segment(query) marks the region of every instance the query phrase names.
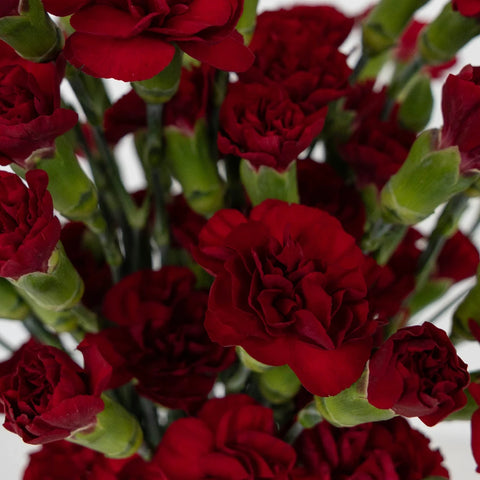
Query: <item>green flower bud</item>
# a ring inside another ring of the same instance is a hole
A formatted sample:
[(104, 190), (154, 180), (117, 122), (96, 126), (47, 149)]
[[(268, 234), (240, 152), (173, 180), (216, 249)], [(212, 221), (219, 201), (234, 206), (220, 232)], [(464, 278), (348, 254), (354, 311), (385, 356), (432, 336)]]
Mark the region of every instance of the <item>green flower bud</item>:
[(24, 275), (17, 280), (9, 279), (12, 284), (18, 288), (37, 304), (44, 309), (58, 311), (65, 310), (72, 307), (77, 304), (83, 295), (84, 287), (83, 282), (75, 269), (66, 255), (60, 241), (50, 257), (47, 273), (35, 272), (30, 274)]
[(399, 121), (404, 128), (417, 132), (423, 130), (428, 123), (430, 119), (433, 107), (433, 96), (430, 79), (427, 75), (421, 74), (416, 74), (400, 94), (398, 100), (400, 104), (399, 114)]
[(126, 458), (135, 454), (140, 447), (143, 441), (143, 433), (139, 424), (136, 419), (119, 404), (113, 401), (106, 395), (101, 395), (105, 405), (104, 410), (97, 415), (97, 422), (93, 429), (90, 427), (84, 431), (78, 431), (66, 440), (100, 452), (106, 456), (112, 458)]
[(35, 62), (47, 62), (55, 59), (61, 51), (63, 47), (63, 35), (59, 29), (45, 11), (41, 0), (21, 0), (19, 3), (19, 14), (14, 16), (5, 16), (0, 19), (0, 39), (10, 45), (19, 55), (28, 60)]
[(242, 15), (240, 18), (236, 28), (243, 37), (246, 45), (250, 44), (255, 28), (256, 24), (257, 12), (257, 8), (258, 0), (245, 0)]
[(55, 142), (55, 155), (51, 158), (44, 158), (37, 160), (36, 167), (41, 169), (47, 172), (49, 179), (48, 189), (52, 197), (55, 209), (59, 211), (62, 215), (72, 220), (88, 223), (93, 220), (98, 224), (98, 198), (96, 189), (94, 185), (86, 175), (80, 166), (73, 150), (73, 145), (69, 142), (68, 136), (64, 135), (57, 138)]
[(199, 119), (195, 124), (194, 131), (190, 133), (175, 126), (169, 126), (164, 129), (165, 147), (165, 154), (168, 166), (172, 174), (182, 185), (183, 193), (188, 203), (193, 210), (208, 217), (223, 207), (224, 188), (218, 175), (216, 163), (211, 154), (206, 124), (204, 119)]
[(418, 41), (418, 50), (423, 61), (430, 65), (435, 65), (444, 63), (454, 58), (457, 52), (472, 39), (480, 34), (480, 22), (475, 18), (471, 18), (465, 17), (456, 11), (453, 11), (450, 0), (445, 6), (440, 15), (431, 22), (422, 32)]
[(12, 284), (7, 280), (3, 278), (0, 278), (0, 317), (5, 319), (16, 320), (22, 320), (29, 314), (29, 308)]
[(337, 427), (353, 427), (360, 424), (370, 422), (387, 420), (392, 418), (396, 415), (391, 409), (379, 409), (371, 405), (367, 399), (368, 371), (368, 366), (361, 378), (351, 386), (345, 390), (334, 396), (328, 397), (315, 397), (315, 404), (321, 416), (330, 423)]
[(363, 34), (363, 46), (366, 53), (369, 57), (374, 56), (394, 46), (398, 38), (416, 10), (423, 6), (428, 0), (382, 0), (371, 11), (364, 23), (362, 28)]
[(254, 207), (267, 199), (277, 199), (292, 203), (299, 203), (299, 198), (297, 180), (296, 162), (292, 162), (290, 166), (282, 172), (280, 172), (273, 168), (262, 165), (258, 170), (253, 167), (248, 160), (242, 159), (240, 165), (240, 175), (243, 184)]
[(287, 365), (283, 365), (285, 366), (273, 367), (258, 375), (258, 385), (263, 396), (269, 401), (274, 404), (279, 404), (284, 403), (292, 399), (297, 394), (301, 387), (301, 383), (295, 374)]
[(256, 360), (252, 357), (241, 347), (237, 346), (236, 351), (239, 358), (243, 365), (253, 372), (262, 373), (274, 367), (262, 363)]
[(171, 99), (176, 92), (180, 82), (182, 62), (182, 51), (177, 48), (176, 49), (173, 59), (167, 67), (151, 79), (133, 82), (132, 85), (137, 93), (146, 103), (155, 104), (161, 104), (166, 102)]
[(461, 158), (457, 147), (451, 147), (440, 150), (435, 150), (438, 140), (438, 130), (430, 130), (421, 134), (415, 141), (405, 162), (397, 173), (390, 179), (381, 192), (381, 202), (383, 218), (388, 222), (409, 225), (415, 224), (427, 217), (441, 204), (447, 201), (455, 194), (465, 190), (476, 180), (477, 174), (466, 177), (460, 176), (459, 169)]

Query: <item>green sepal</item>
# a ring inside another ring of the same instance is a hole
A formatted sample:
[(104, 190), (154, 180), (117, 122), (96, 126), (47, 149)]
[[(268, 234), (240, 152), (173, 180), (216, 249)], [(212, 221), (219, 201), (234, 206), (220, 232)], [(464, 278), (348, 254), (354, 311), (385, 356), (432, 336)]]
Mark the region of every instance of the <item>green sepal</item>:
[(430, 119), (433, 107), (433, 96), (430, 79), (426, 74), (418, 73), (408, 83), (402, 91), (398, 99), (400, 106), (398, 114), (399, 121), (404, 128), (416, 132), (423, 130), (428, 123)]
[(212, 158), (206, 124), (204, 119), (199, 119), (196, 123), (193, 132), (186, 132), (174, 126), (169, 126), (164, 129), (165, 153), (167, 164), (171, 173), (182, 185), (183, 193), (187, 202), (193, 210), (202, 215), (210, 216), (223, 207), (224, 188), (217, 171), (215, 159)]
[(371, 11), (364, 23), (362, 28), (363, 38), (363, 46), (366, 53), (369, 57), (374, 56), (394, 46), (397, 39), (400, 35), (416, 10), (423, 6), (429, 0), (382, 0)]
[(109, 395), (103, 394), (101, 397), (105, 405), (104, 410), (97, 415), (97, 421), (95, 425), (90, 427), (83, 431), (74, 432), (67, 440), (102, 453), (109, 458), (126, 458), (134, 455), (143, 443), (143, 432), (137, 420), (126, 410), (119, 404), (110, 399)]
[(56, 139), (54, 156), (50, 158), (41, 158), (36, 161), (36, 167), (43, 170), (47, 173), (49, 178), (48, 189), (52, 197), (55, 209), (59, 211), (62, 215), (72, 220), (89, 223), (89, 220), (96, 218), (98, 223), (98, 196), (95, 186), (87, 176), (80, 166), (77, 158), (73, 150), (73, 146), (69, 141), (68, 136), (62, 135)]
[(245, 0), (242, 14), (237, 24), (236, 30), (243, 36), (246, 45), (250, 44), (255, 28), (256, 24), (257, 12), (257, 8), (258, 0)]
[(297, 182), (297, 177), (296, 162), (292, 162), (288, 168), (282, 172), (277, 171), (276, 169), (262, 165), (258, 170), (246, 159), (242, 159), (240, 163), (240, 174), (242, 182), (254, 207), (267, 199), (276, 199), (285, 201), (291, 203), (299, 203), (299, 198)]
[(84, 285), (82, 280), (66, 255), (62, 245), (59, 241), (49, 260), (47, 272), (36, 272), (24, 275), (16, 280), (8, 279), (12, 284), (23, 292), (42, 308), (56, 311), (65, 310), (72, 307), (78, 303), (83, 295)]
[(301, 384), (294, 372), (286, 365), (275, 367), (270, 368), (258, 375), (258, 383), (260, 391), (267, 400), (273, 404), (281, 404), (290, 401), (298, 392), (300, 390)]
[(337, 427), (353, 427), (363, 423), (388, 420), (392, 418), (396, 415), (391, 409), (379, 409), (371, 405), (367, 399), (368, 371), (368, 366), (361, 378), (351, 386), (334, 396), (326, 397), (315, 397), (315, 404), (321, 416), (331, 424)]
[[(472, 416), (474, 412), (478, 410), (479, 406), (478, 405), (470, 393), (468, 389), (465, 389), (464, 392), (467, 398), (467, 403), (463, 408), (452, 413), (442, 421), (458, 421), (456, 420), (465, 421), (471, 421)], [(472, 378), (475, 374), (471, 373)]]
[(7, 16), (0, 18), (0, 39), (12, 47), (19, 55), (28, 60), (35, 62), (47, 62), (55, 59), (61, 51), (63, 47), (63, 35), (53, 21), (45, 11), (41, 0), (22, 0), (20, 4), (19, 16)]
[(172, 60), (168, 66), (152, 78), (145, 80), (132, 82), (132, 85), (137, 94), (147, 103), (154, 104), (161, 104), (166, 102), (172, 98), (177, 91), (180, 83), (182, 63), (182, 52), (177, 46)]
[(455, 194), (464, 191), (478, 178), (478, 174), (465, 177), (460, 176), (459, 169), (461, 159), (459, 151), (456, 146), (440, 150), (434, 150), (437, 144), (438, 132), (434, 130), (430, 130), (421, 134), (415, 141), (405, 162), (397, 173), (392, 176), (381, 192), (381, 200), (383, 219), (388, 222), (409, 225), (416, 224), (430, 215), (438, 206), (447, 201)]
[(9, 281), (4, 278), (0, 278), (0, 318), (12, 320), (23, 320), (28, 314), (30, 310), (28, 306), (24, 301), (15, 288)]
[(236, 352), (241, 362), (245, 366), (250, 370), (257, 373), (262, 373), (274, 367), (264, 364), (251, 357), (242, 347), (238, 346), (236, 348)]
[(451, 2), (447, 2), (443, 10), (422, 32), (418, 40), (418, 50), (424, 62), (431, 65), (441, 64), (449, 61), (454, 58), (457, 52), (472, 39), (480, 34), (480, 23), (477, 18), (469, 17), (465, 17), (456, 11), (453, 11)]
[(465, 340), (475, 340), (475, 338), (470, 331), (469, 320), (471, 320), (480, 325), (480, 286), (479, 277), (480, 271), (477, 271), (477, 282), (458, 306), (453, 316), (452, 328), (450, 336), (451, 340), (455, 343)]

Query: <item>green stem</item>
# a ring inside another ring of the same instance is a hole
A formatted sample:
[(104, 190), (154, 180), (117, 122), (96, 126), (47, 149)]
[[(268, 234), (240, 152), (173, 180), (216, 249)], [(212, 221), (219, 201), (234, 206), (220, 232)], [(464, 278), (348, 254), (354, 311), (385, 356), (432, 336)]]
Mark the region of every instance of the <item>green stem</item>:
[(304, 429), (302, 425), (298, 422), (295, 422), (290, 428), (287, 432), (284, 437), (284, 440), (286, 443), (293, 444), (302, 432)]
[(23, 324), (30, 334), (41, 343), (58, 348), (64, 350), (64, 347), (57, 335), (47, 330), (40, 320), (36, 316), (31, 315), (23, 320)]
[(169, 235), (168, 220), (165, 203), (165, 194), (162, 182), (162, 174), (165, 170), (164, 163), (163, 124), (162, 116), (163, 112), (163, 104), (147, 104), (147, 115), (148, 129), (144, 152), (144, 163), (148, 168), (147, 174), (149, 177), (149, 182), (153, 198), (155, 217), (153, 229), (153, 238), (162, 255), (162, 259), (165, 259), (169, 246)]
[(351, 84), (354, 84), (365, 66), (366, 66), (369, 60), (369, 56), (364, 52), (363, 51), (355, 66), (349, 80)]
[(426, 322), (433, 323), (439, 319), (442, 315), (450, 309), (456, 304), (461, 302), (465, 296), (469, 293), (471, 287), (467, 287), (467, 288), (462, 291), (462, 292), (432, 315)]
[(233, 156), (228, 156), (225, 160), (227, 183), (226, 197), (225, 201), (227, 209), (228, 208), (242, 209), (245, 204), (245, 196), (243, 184), (242, 185), (240, 174), (240, 158)]
[(468, 198), (465, 194), (461, 193), (454, 196), (447, 204), (438, 220), (437, 224), (430, 237), (427, 247), (421, 255), (419, 259), (417, 274), (417, 289), (422, 288), (427, 281), (430, 275), (435, 267), (438, 256), (446, 241), (454, 234), (457, 229), (458, 222), (468, 203)]
[(14, 352), (15, 349), (7, 342), (2, 338), (0, 336), (0, 346), (4, 348), (6, 350), (10, 352)]
[(141, 414), (141, 425), (145, 435), (145, 439), (150, 448), (154, 451), (161, 441), (162, 435), (162, 430), (159, 425), (158, 421), (157, 408), (154, 403), (147, 399), (140, 396), (139, 399), (139, 406)]

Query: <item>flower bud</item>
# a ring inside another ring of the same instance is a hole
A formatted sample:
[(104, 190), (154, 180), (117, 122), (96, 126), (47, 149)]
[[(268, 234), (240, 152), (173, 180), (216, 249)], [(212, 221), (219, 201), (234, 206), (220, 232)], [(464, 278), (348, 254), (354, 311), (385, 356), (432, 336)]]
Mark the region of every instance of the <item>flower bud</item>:
[(315, 403), (318, 410), (324, 419), (336, 427), (353, 427), (363, 423), (387, 420), (392, 418), (396, 415), (391, 409), (379, 409), (371, 405), (367, 399), (368, 371), (368, 366), (360, 379), (347, 389), (334, 396), (326, 397), (315, 397)]
[(17, 280), (9, 279), (13, 285), (20, 289), (29, 297), (42, 308), (49, 310), (59, 311), (67, 309), (78, 303), (82, 296), (84, 289), (83, 283), (77, 272), (66, 255), (62, 245), (58, 243), (49, 259), (47, 272), (35, 272), (21, 276)]
[(398, 38), (407, 24), (414, 12), (425, 4), (428, 0), (404, 0), (400, 1), (394, 0), (382, 0), (371, 11), (363, 25), (363, 45), (366, 52), (369, 56), (374, 56), (395, 45)]
[(169, 65), (159, 73), (152, 78), (140, 81), (133, 82), (132, 85), (137, 93), (146, 103), (155, 104), (161, 104), (166, 102), (172, 98), (178, 89), (180, 82), (182, 62), (182, 52), (177, 47), (173, 58)]
[(9, 283), (6, 279), (0, 277), (0, 318), (15, 320), (22, 320), (29, 314), (29, 309), (21, 297), (16, 290), (14, 286)]
[(461, 159), (460, 153), (457, 147), (452, 147), (436, 150), (438, 143), (438, 131), (430, 130), (421, 134), (414, 143), (405, 162), (397, 173), (390, 179), (381, 192), (381, 203), (384, 219), (391, 223), (398, 223), (408, 225), (415, 224), (430, 215), (436, 207), (445, 202), (455, 194), (463, 191), (471, 185), (477, 178), (476, 174), (462, 177), (459, 171)]
[(285, 366), (273, 367), (259, 375), (259, 387), (262, 394), (267, 400), (274, 404), (279, 404), (284, 403), (292, 399), (298, 392), (301, 386), (300, 382), (295, 374), (287, 365), (283, 365)]
[(430, 77), (424, 74), (418, 74), (408, 83), (403, 92), (401, 92), (399, 100), (400, 106), (398, 117), (401, 124), (406, 129), (416, 132), (422, 131), (428, 123), (430, 119), (433, 107), (433, 95), (430, 81)]
[(258, 205), (267, 199), (276, 199), (285, 201), (291, 203), (299, 203), (299, 198), (297, 180), (296, 162), (292, 162), (288, 168), (281, 172), (274, 168), (268, 166), (262, 165), (257, 169), (247, 159), (242, 159), (240, 165), (240, 173), (243, 184), (253, 205)]
[(104, 410), (97, 414), (96, 419), (97, 421), (94, 427), (90, 427), (83, 431), (81, 430), (73, 433), (67, 440), (72, 442), (100, 452), (106, 456), (112, 458), (126, 458), (132, 456), (139, 448), (143, 441), (143, 433), (136, 419), (119, 404), (113, 401), (106, 395), (102, 395), (102, 399), (105, 405)]
[(28, 60), (35, 62), (47, 62), (55, 59), (63, 48), (63, 37), (61, 32), (49, 16), (45, 11), (41, 0), (19, 0), (15, 3), (19, 4), (16, 11), (14, 6), (11, 10), (6, 12), (0, 8), (0, 39), (4, 41), (17, 51), (19, 55)]
[(423, 30), (418, 41), (418, 50), (423, 61), (430, 65), (438, 65), (453, 59), (458, 51), (467, 43), (476, 36), (480, 34), (480, 23), (477, 19), (464, 17), (458, 12), (452, 10), (451, 2), (447, 2), (440, 15)]
[(189, 132), (174, 125), (170, 125), (164, 128), (165, 148), (165, 153), (170, 171), (182, 186), (184, 196), (192, 209), (198, 213), (209, 216), (221, 208), (223, 204), (223, 186), (218, 175), (215, 161), (210, 154), (208, 133), (204, 119), (198, 119), (195, 124), (193, 132)]

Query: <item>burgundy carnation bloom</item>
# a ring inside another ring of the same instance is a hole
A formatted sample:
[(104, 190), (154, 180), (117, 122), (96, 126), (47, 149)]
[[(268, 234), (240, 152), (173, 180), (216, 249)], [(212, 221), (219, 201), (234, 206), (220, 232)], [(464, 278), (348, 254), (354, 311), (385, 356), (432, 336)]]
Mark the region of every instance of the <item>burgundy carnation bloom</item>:
[(347, 18), (331, 7), (321, 6), (310, 7), (302, 6), (287, 10), (263, 13), (258, 17), (255, 33), (250, 45), (256, 56), (254, 64), (251, 69), (240, 76), (241, 80), (250, 83), (273, 83), (281, 86), (288, 92), (289, 96), (305, 113), (310, 114), (346, 93), (348, 88), (348, 81), (351, 71), (346, 62), (346, 56), (340, 53), (337, 48), (347, 36), (353, 24), (353, 20)]
[(17, 279), (23, 275), (35, 272), (46, 272), (48, 268), (48, 261), (59, 240), (61, 227), (58, 219), (54, 216), (52, 198), (47, 190), (48, 178), (46, 173), (40, 170), (26, 172), (26, 178), (29, 189), (17, 175), (4, 171), (0, 171), (0, 276), (10, 278)]
[(196, 418), (186, 418), (178, 420), (169, 427), (164, 436), (155, 457), (170, 480), (204, 480), (214, 478), (220, 480), (251, 480), (264, 479), (287, 480), (295, 462), (296, 456), (292, 447), (275, 436), (275, 424), (272, 410), (259, 405), (247, 395), (231, 395), (224, 398), (209, 400), (203, 407)]
[(439, 451), (430, 449), (428, 437), (411, 428), (405, 419), (398, 417), (388, 421), (364, 424), (351, 428), (335, 428), (325, 421), (313, 428), (304, 430), (295, 444), (301, 466), (296, 469), (293, 479), (298, 480), (404, 480), (422, 480), (431, 476), (449, 477), (447, 470), (441, 465), (443, 459)]
[(64, 352), (56, 348), (30, 341), (24, 345), (8, 360), (0, 364), (0, 408), (5, 414), (4, 426), (8, 430), (21, 436), (26, 443), (37, 445), (63, 439), (78, 430), (94, 426), (96, 422), (96, 415), (103, 410), (104, 405), (100, 395), (108, 379), (109, 372), (101, 368), (89, 358), (85, 358), (86, 365), (85, 370), (81, 368)]
[[(126, 0), (92, 0), (85, 5), (85, 1), (77, 1), (74, 14), (71, 19), (72, 26), (76, 31), (67, 40), (65, 48), (66, 58), (76, 67), (93, 76), (104, 78), (114, 78), (125, 81), (138, 81), (153, 77), (169, 65), (175, 54), (175, 44), (186, 53), (200, 61), (224, 70), (243, 71), (249, 68), (253, 60), (253, 55), (243, 44), (243, 38), (235, 29), (243, 8), (243, 0), (167, 0), (160, 2), (152, 2), (148, 0), (138, 0), (134, 2)], [(63, 7), (55, 8), (64, 0), (50, 1), (51, 6), (57, 11)]]
[(480, 17), (480, 2), (477, 0), (452, 0), (452, 4), (453, 10), (459, 11), (463, 16), (470, 17)]
[(60, 441), (44, 445), (42, 449), (30, 455), (30, 461), (24, 473), (23, 480), (37, 480), (42, 479), (57, 480), (168, 480), (156, 462), (146, 462), (136, 455), (130, 458), (121, 460), (106, 458), (103, 454), (67, 441)]
[(103, 255), (100, 244), (83, 223), (79, 222), (70, 222), (63, 226), (61, 233), (61, 240), (68, 258), (78, 272), (84, 282), (85, 288), (82, 298), (82, 302), (88, 307), (94, 310), (98, 310), (102, 305), (104, 296), (111, 286), (113, 281), (110, 269)]
[[(480, 474), (480, 408), (473, 413), (471, 420), (471, 443), (473, 455), (477, 465), (476, 471)], [(472, 383), (469, 387), (469, 392), (472, 396), (477, 404), (480, 406), (480, 383)], [(474, 324), (477, 328), (475, 333), (478, 341), (480, 341), (480, 331), (478, 331), (478, 326)]]
[(138, 380), (137, 389), (139, 393), (169, 408), (193, 410), (203, 403), (214, 384), (217, 374), (233, 362), (235, 356), (233, 349), (226, 349), (210, 341), (203, 325), (208, 295), (206, 291), (194, 289), (195, 277), (191, 271), (182, 267), (165, 267), (158, 271), (139, 271), (124, 278), (111, 289), (105, 297), (104, 312), (105, 316), (120, 327), (106, 330), (96, 335), (89, 335), (80, 347), (84, 351), (90, 351), (101, 356), (114, 370), (113, 383), (117, 385), (133, 377)]
[(252, 210), (248, 219), (236, 210), (222, 210), (214, 215), (200, 233), (196, 261), (216, 276), (210, 291), (209, 305), (205, 326), (211, 338), (222, 345), (240, 345), (252, 356), (261, 362), (271, 365), (289, 365), (309, 392), (321, 396), (334, 395), (351, 385), (360, 376), (370, 352), (376, 323), (368, 318), (365, 278), (362, 273), (363, 256), (352, 237), (345, 232), (338, 221), (325, 212), (309, 207), (272, 200), (267, 200)]
[(480, 170), (480, 141), (477, 133), (480, 126), (480, 67), (473, 67), (467, 64), (458, 75), (449, 75), (443, 87), (442, 96), (442, 109), (444, 125), (441, 131), (441, 139), (439, 148), (447, 148), (453, 146), (457, 146), (461, 154), (460, 172), (465, 173), (471, 170)]
[(30, 455), (30, 461), (24, 473), (23, 480), (37, 480), (41, 479), (56, 480), (84, 480), (88, 479), (99, 480), (118, 480), (117, 474), (122, 468), (126, 462), (125, 460), (116, 460), (106, 458), (103, 454), (70, 442), (64, 441), (60, 441), (44, 445), (41, 450), (35, 452)]
[(319, 163), (309, 159), (305, 159), (297, 162), (297, 169), (298, 185), (301, 202), (301, 204), (318, 208), (326, 211), (339, 220), (346, 232), (354, 237), (359, 242), (363, 236), (366, 217), (365, 209), (362, 198), (359, 193), (353, 186), (347, 185), (331, 166), (325, 163)]
[(15, 16), (19, 15), (19, 6), (20, 0), (3, 0), (0, 6), (0, 18), (2, 17), (11, 16)]
[(377, 408), (391, 409), (398, 414), (408, 417), (418, 416), (426, 425), (433, 426), (453, 412), (460, 409), (466, 404), (467, 398), (463, 391), (470, 382), (466, 364), (459, 358), (453, 345), (444, 331), (427, 322), (420, 326), (412, 326), (401, 329), (389, 338), (372, 357), (369, 364), (368, 401)]
[(39, 64), (22, 59), (7, 45), (0, 41), (0, 165), (7, 165), (15, 163), (24, 168), (28, 168), (29, 159), (32, 155), (47, 156), (53, 153), (55, 139), (75, 126), (78, 119), (77, 114), (71, 110), (60, 108), (60, 92), (61, 72), (59, 67), (52, 62)]
[(288, 168), (301, 152), (306, 149), (322, 130), (325, 120), (327, 109), (323, 108), (311, 115), (305, 115), (301, 108), (292, 102), (284, 90), (277, 85), (248, 84), (239, 82), (229, 86), (228, 92), (220, 110), (220, 128), (218, 136), (218, 145), (220, 152), (224, 155), (232, 154), (248, 160), (257, 169), (264, 165), (282, 171)]

